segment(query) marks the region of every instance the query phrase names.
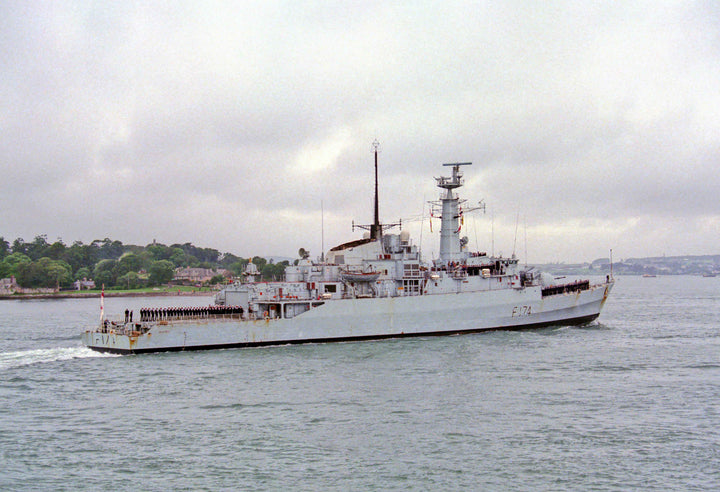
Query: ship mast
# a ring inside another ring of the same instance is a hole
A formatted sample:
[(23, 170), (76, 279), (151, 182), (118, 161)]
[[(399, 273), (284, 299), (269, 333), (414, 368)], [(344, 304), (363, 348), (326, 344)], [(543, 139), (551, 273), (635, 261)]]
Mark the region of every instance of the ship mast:
[(460, 170), (460, 166), (471, 165), (471, 162), (464, 163), (455, 163), (443, 164), (443, 166), (452, 166), (452, 177), (440, 177), (436, 178), (437, 186), (445, 190), (445, 194), (441, 198), (442, 207), (440, 241), (440, 260), (446, 264), (451, 261), (457, 261), (462, 257), (460, 240), (459, 235), (459, 198), (453, 194), (453, 190), (460, 187), (464, 184), (462, 172)]
[(380, 145), (378, 141), (374, 140), (372, 144), (374, 152), (374, 165), (375, 177), (374, 200), (374, 221), (370, 231), (372, 239), (379, 240), (382, 235), (382, 228), (379, 219), (379, 209), (378, 186), (378, 150)]
[(374, 188), (374, 216), (373, 223), (369, 225), (361, 225), (352, 223), (353, 232), (355, 228), (370, 230), (370, 239), (378, 241), (382, 239), (383, 229), (402, 225), (401, 221), (391, 224), (381, 224), (379, 217), (379, 204), (378, 181), (378, 156), (380, 144), (377, 140), (374, 140), (372, 144), (374, 155), (374, 175), (375, 179)]

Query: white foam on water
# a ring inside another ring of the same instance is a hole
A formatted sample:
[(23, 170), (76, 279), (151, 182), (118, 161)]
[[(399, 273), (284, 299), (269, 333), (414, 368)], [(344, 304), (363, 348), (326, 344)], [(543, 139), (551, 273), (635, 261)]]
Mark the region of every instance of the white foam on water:
[(28, 350), (12, 352), (0, 353), (0, 370), (4, 370), (28, 365), (60, 361), (83, 358), (98, 357), (114, 357), (120, 355), (106, 354), (94, 351), (86, 347), (59, 347), (57, 348)]

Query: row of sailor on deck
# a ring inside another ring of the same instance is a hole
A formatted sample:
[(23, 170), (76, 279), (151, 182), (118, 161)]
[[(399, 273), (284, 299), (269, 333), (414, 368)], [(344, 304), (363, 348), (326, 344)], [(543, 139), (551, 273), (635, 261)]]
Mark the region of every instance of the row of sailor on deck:
[(589, 280), (579, 280), (572, 283), (561, 285), (555, 286), (555, 285), (546, 287), (542, 289), (542, 296), (562, 294), (587, 290), (590, 288)]
[(210, 306), (182, 307), (152, 308), (142, 308), (140, 311), (141, 321), (171, 320), (176, 319), (201, 318), (225, 316), (228, 315), (242, 315), (244, 310), (239, 306), (224, 306), (212, 305)]

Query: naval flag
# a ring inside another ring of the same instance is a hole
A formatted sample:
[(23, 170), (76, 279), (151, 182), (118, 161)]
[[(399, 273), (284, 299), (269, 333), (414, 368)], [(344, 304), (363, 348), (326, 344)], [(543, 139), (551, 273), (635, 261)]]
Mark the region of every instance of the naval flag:
[(102, 284), (101, 296), (100, 305), (100, 318), (101, 324), (104, 320), (104, 284)]

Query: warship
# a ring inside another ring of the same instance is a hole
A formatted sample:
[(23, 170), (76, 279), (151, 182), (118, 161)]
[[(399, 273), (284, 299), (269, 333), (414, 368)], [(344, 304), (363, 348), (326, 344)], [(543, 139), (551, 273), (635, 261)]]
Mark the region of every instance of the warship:
[[(283, 281), (262, 281), (255, 265), (250, 261), (241, 280), (233, 282), (215, 296), (215, 305), (202, 308), (143, 308), (136, 322), (131, 319), (108, 320), (102, 313), (99, 325), (82, 333), (82, 342), (92, 350), (120, 354), (230, 348), (462, 334), (498, 330), (522, 330), (556, 325), (563, 326), (588, 324), (597, 318), (614, 284), (612, 276), (593, 284), (588, 280), (562, 281), (533, 267), (521, 266), (516, 256), (506, 257), (469, 250), (467, 237), (461, 237), (463, 215), (479, 207), (468, 207), (456, 192), (464, 184), (463, 171), (471, 162), (442, 164), (450, 170), (449, 175), (435, 178), (440, 194), (439, 200), (430, 203), (441, 220), (439, 256), (428, 263), (423, 261), (419, 250), (401, 224), (382, 224), (379, 219), (378, 202), (377, 144), (375, 145), (375, 183), (374, 222), (368, 225), (352, 225), (366, 230), (365, 237), (333, 247), (316, 261), (310, 261), (306, 253), (294, 265), (286, 266)], [(399, 225), (401, 230), (395, 235), (387, 231)]]

